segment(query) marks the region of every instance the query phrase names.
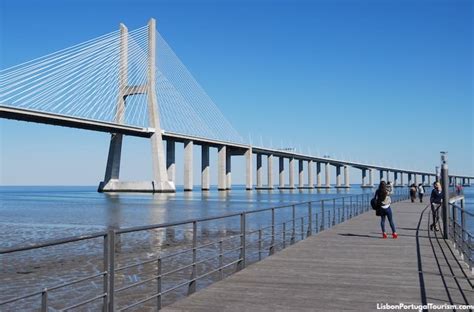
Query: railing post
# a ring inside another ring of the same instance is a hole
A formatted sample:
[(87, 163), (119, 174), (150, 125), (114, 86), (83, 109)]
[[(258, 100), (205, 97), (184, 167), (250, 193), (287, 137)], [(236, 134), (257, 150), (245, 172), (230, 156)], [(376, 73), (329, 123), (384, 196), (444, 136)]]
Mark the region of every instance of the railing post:
[(286, 222), (283, 222), (282, 236), (283, 244), (283, 248), (286, 248)]
[(162, 307), (162, 298), (161, 294), (162, 290), (162, 259), (160, 258), (158, 258), (157, 263), (157, 304), (157, 308), (159, 311)]
[(333, 217), (332, 226), (336, 225), (335, 224), (336, 214), (336, 199), (333, 199)]
[(47, 288), (44, 288), (41, 294), (41, 312), (47, 312), (48, 310), (48, 292)]
[(292, 245), (295, 241), (296, 229), (295, 230), (296, 224), (296, 212), (295, 205), (292, 205), (292, 230), (291, 243)]
[(325, 213), (324, 200), (321, 200), (321, 222), (320, 231), (322, 231), (326, 228), (324, 228), (325, 218)]
[(463, 208), (461, 211), (461, 239), (460, 250), (462, 258), (463, 259), (464, 259), (464, 255), (466, 244), (465, 232), (466, 230), (466, 224), (465, 226), (466, 220), (465, 211)]
[(272, 223), (271, 230), (272, 230), (271, 235), (271, 247), (270, 245), (269, 255), (273, 255), (274, 253), (275, 234), (275, 210), (273, 207), (271, 210)]
[(353, 214), (353, 196), (350, 196), (350, 218), (352, 218)]
[(115, 311), (114, 306), (114, 302), (115, 292), (114, 288), (115, 268), (115, 234), (116, 236), (115, 230), (109, 229), (107, 234), (108, 238), (108, 249), (109, 255), (108, 260), (109, 264), (108, 273), (109, 280), (108, 281), (108, 298), (109, 296), (108, 305), (108, 311), (111, 312)]
[(104, 241), (103, 242), (103, 270), (105, 273), (103, 277), (103, 291), (105, 295), (103, 299), (103, 306), (102, 310), (103, 312), (107, 312), (109, 307), (108, 308), (109, 294), (109, 273), (110, 275), (109, 268), (109, 243), (108, 245), (109, 238), (107, 233), (103, 237)]
[(328, 228), (332, 227), (331, 226), (331, 210), (328, 210)]
[(244, 212), (240, 214), (241, 220), (240, 219), (241, 226), (241, 252), (240, 259), (241, 257), (241, 262), (239, 270), (244, 269), (246, 265), (246, 213)]
[(223, 278), (223, 242), (221, 239), (219, 242), (219, 279), (222, 280)]
[(258, 238), (259, 242), (258, 241), (259, 245), (258, 243), (259, 253), (258, 251), (259, 258), (259, 262), (262, 258), (261, 254), (262, 244), (262, 231), (260, 228), (258, 232), (259, 234), (258, 233), (259, 237), (259, 240)]
[(317, 214), (316, 212), (315, 217), (315, 233), (318, 233), (320, 229), (319, 227), (318, 229), (319, 223), (318, 212)]
[(308, 237), (312, 235), (312, 204), (310, 201), (308, 204), (308, 223), (307, 237)]
[(342, 201), (342, 222), (346, 221), (345, 220), (345, 199), (343, 196)]
[(196, 290), (196, 278), (197, 274), (196, 270), (197, 270), (196, 264), (197, 260), (197, 221), (193, 221), (193, 231), (192, 252), (192, 268), (191, 279), (189, 283), (188, 290), (188, 295), (193, 294)]
[(301, 240), (304, 240), (304, 217), (301, 217)]
[(451, 234), (454, 246), (454, 248), (456, 248), (458, 247), (457, 243), (456, 234), (456, 229), (457, 215), (456, 206), (454, 203), (451, 207), (452, 213), (451, 211), (452, 218), (450, 219), (451, 229)]

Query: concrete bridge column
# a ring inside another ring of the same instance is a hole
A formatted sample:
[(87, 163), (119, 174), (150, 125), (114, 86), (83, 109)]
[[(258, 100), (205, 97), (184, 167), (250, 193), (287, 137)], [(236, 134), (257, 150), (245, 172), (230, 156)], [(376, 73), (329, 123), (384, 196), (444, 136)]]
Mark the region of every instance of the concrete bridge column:
[(321, 183), (321, 164), (320, 162), (316, 162), (316, 175), (317, 183), (316, 181), (317, 185), (316, 184), (317, 188), (321, 188), (322, 184)]
[(344, 168), (344, 178), (345, 186), (346, 188), (350, 188), (349, 173), (349, 169), (347, 165), (345, 165)]
[(393, 185), (394, 187), (398, 186), (399, 183), (398, 178), (398, 172), (396, 171), (395, 170), (393, 174), (394, 176), (394, 180)]
[(222, 191), (226, 190), (226, 159), (227, 159), (226, 155), (227, 151), (227, 147), (222, 145), (218, 147), (218, 191)]
[(285, 174), (284, 161), (284, 157), (280, 156), (279, 159), (279, 186), (280, 188), (284, 188), (285, 186), (284, 178)]
[(289, 162), (289, 186), (290, 188), (294, 188), (294, 158), (292, 157), (290, 157)]
[(167, 167), (168, 179), (174, 183), (176, 182), (175, 159), (175, 142), (170, 140), (167, 140), (166, 145), (166, 159)]
[(256, 155), (257, 169), (256, 167), (257, 173), (257, 189), (263, 187), (262, 178), (262, 170), (263, 172), (262, 165), (262, 154), (258, 154)]
[(301, 159), (299, 160), (298, 161), (298, 188), (303, 188), (304, 186), (304, 174), (303, 176), (304, 171), (304, 167), (303, 160)]
[(408, 186), (411, 186), (413, 184), (412, 177), (412, 173), (408, 173)]
[(193, 145), (194, 147), (193, 141), (189, 140), (184, 142), (184, 191), (192, 191), (193, 189)]
[(210, 162), (209, 158), (210, 155), (209, 150), (209, 146), (205, 145), (202, 145), (201, 148), (201, 190), (204, 191), (208, 191), (210, 188)]
[(341, 186), (341, 167), (340, 165), (336, 165), (336, 188), (340, 188)]
[(361, 187), (366, 187), (367, 170), (366, 168), (362, 168), (361, 171), (362, 175), (361, 182)]
[(253, 188), (253, 183), (252, 178), (253, 174), (252, 161), (252, 157), (253, 153), (252, 152), (252, 148), (250, 148), (245, 152), (246, 164), (246, 190), (252, 190)]
[(273, 188), (273, 164), (272, 166), (273, 158), (273, 154), (272, 156), (271, 154), (267, 156), (267, 176), (268, 188), (271, 189)]
[(369, 185), (367, 186), (373, 187), (373, 169), (368, 169), (369, 171)]
[(231, 153), (229, 148), (227, 148), (226, 159), (226, 190), (230, 190), (231, 188), (232, 183), (231, 174)]
[(328, 163), (326, 163), (325, 166), (325, 186), (326, 188), (330, 188), (330, 166), (329, 168), (330, 164)]
[(426, 181), (426, 175), (422, 175), (421, 177), (422, 179), (422, 183), (421, 181), (422, 185), (425, 185)]
[(400, 186), (403, 186), (404, 185), (403, 176), (403, 172), (400, 172)]
[(314, 175), (313, 177), (314, 171), (314, 162), (311, 160), (309, 160), (308, 163), (308, 187), (313, 188), (314, 186)]
[(426, 185), (431, 186), (431, 175), (429, 175), (427, 176), (428, 184)]
[(414, 174), (414, 182), (417, 186), (418, 185), (417, 178), (417, 174)]

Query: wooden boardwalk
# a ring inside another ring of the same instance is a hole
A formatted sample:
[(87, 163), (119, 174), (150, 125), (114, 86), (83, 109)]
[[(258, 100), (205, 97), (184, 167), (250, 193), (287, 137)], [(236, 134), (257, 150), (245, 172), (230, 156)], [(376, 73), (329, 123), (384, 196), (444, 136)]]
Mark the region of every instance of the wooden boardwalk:
[(425, 204), (405, 202), (392, 205), (399, 239), (381, 239), (379, 218), (371, 211), (309, 238), (294, 245), (192, 295), (165, 308), (164, 311), (340, 311), (377, 311), (377, 303), (400, 304), (420, 304), (424, 303), (443, 304), (474, 304), (474, 277), (453, 251), (451, 242), (442, 240), (439, 232), (428, 231), (428, 224), (431, 213)]

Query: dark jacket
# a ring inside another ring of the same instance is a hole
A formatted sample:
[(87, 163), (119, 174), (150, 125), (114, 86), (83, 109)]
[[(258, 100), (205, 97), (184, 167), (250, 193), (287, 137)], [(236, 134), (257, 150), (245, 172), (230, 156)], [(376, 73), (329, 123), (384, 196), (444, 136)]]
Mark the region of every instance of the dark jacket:
[(435, 189), (433, 189), (431, 193), (430, 199), (430, 203), (442, 204), (443, 195), (443, 191), (439, 192)]

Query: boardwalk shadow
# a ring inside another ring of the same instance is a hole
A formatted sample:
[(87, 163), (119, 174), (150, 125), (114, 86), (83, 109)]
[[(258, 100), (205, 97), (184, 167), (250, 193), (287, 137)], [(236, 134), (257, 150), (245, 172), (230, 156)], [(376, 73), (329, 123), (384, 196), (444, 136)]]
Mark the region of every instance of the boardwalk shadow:
[(380, 236), (370, 235), (355, 234), (349, 233), (345, 233), (343, 234), (339, 234), (337, 235), (348, 237), (356, 237), (373, 238), (379, 239), (381, 238)]

